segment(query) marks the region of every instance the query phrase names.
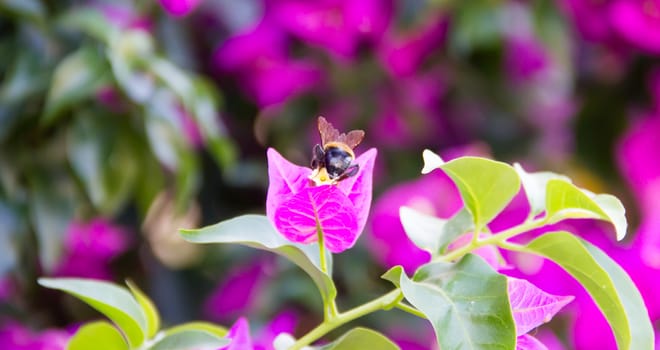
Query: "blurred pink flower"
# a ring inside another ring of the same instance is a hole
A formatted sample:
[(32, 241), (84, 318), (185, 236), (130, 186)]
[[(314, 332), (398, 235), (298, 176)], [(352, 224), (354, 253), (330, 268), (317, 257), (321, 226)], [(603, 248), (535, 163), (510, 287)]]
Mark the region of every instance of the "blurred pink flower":
[(634, 46), (653, 54), (660, 54), (660, 0), (616, 0), (610, 5), (609, 12), (609, 20), (613, 28), (621, 37)]
[(216, 321), (221, 321), (230, 318), (234, 318), (240, 314), (247, 314), (256, 305), (266, 279), (264, 272), (265, 265), (271, 262), (257, 259), (245, 265), (232, 268), (226, 275), (222, 282), (205, 302), (204, 311), (209, 318)]
[(298, 318), (295, 312), (289, 311), (284, 311), (274, 316), (271, 321), (266, 324), (258, 331), (253, 339), (250, 334), (250, 329), (248, 321), (245, 317), (239, 318), (230, 329), (227, 337), (231, 339), (231, 344), (218, 350), (275, 350), (273, 342), (277, 336), (282, 333), (293, 334), (298, 322)]
[(505, 43), (505, 50), (504, 63), (507, 76), (515, 82), (528, 80), (536, 75), (545, 68), (547, 67), (548, 59), (545, 49), (540, 42), (532, 38), (516, 37), (508, 37)]
[(0, 303), (9, 299), (14, 295), (16, 291), (15, 290), (16, 288), (14, 282), (9, 275), (10, 274), (6, 274), (2, 276), (0, 276)]
[(273, 346), (273, 342), (278, 335), (282, 333), (294, 334), (298, 323), (298, 316), (296, 312), (292, 311), (284, 311), (272, 317), (271, 321), (258, 331), (254, 341), (254, 350), (275, 350)]
[(181, 129), (180, 129), (184, 137), (187, 141), (193, 148), (198, 149), (204, 144), (204, 137), (194, 117), (189, 114), (183, 107), (180, 107), (177, 115), (179, 118), (178, 122), (179, 122)]
[(372, 192), (372, 176), (375, 159), (377, 152), (373, 148), (355, 158), (354, 163), (360, 166), (358, 174), (343, 180), (334, 185), (325, 185), (313, 186), (309, 178), (312, 169), (295, 165), (289, 162), (273, 149), (267, 151), (269, 175), (269, 184), (266, 207), (267, 216), (282, 235), (294, 242), (307, 244), (318, 241), (317, 226), (323, 230), (326, 247), (334, 253), (339, 253), (353, 246), (365, 226), (370, 209)]
[(71, 222), (64, 238), (64, 252), (61, 260), (54, 273), (56, 276), (96, 278), (110, 280), (112, 276), (109, 263), (128, 248), (130, 240), (124, 231), (102, 218), (97, 218), (87, 222)]
[(365, 0), (361, 1), (339, 0), (324, 0), (311, 2), (307, 1), (290, 0), (281, 2), (275, 9), (276, 16), (281, 26), (293, 35), (310, 44), (318, 46), (341, 58), (348, 59), (355, 57), (362, 43), (372, 44), (378, 41), (388, 27), (392, 18), (393, 0)]
[(445, 42), (449, 26), (449, 22), (447, 18), (443, 17), (433, 17), (424, 22), (420, 26), (405, 33), (400, 33), (392, 31), (387, 32), (380, 45), (377, 50), (377, 54), (381, 63), (392, 76), (399, 78), (409, 76), (418, 73), (420, 67), (427, 58)]
[(401, 322), (390, 329), (384, 331), (388, 338), (398, 345), (401, 350), (424, 350), (437, 349), (437, 339), (431, 324), (426, 320), (419, 319), (405, 323)]
[(602, 42), (611, 40), (612, 35), (612, 31), (610, 23), (607, 19), (607, 14), (609, 6), (611, 2), (610, 0), (595, 1), (591, 0), (562, 0), (560, 4), (571, 19), (574, 25), (585, 39), (592, 41), (598, 41)]
[(378, 95), (379, 112), (370, 124), (369, 129), (373, 139), (378, 141), (380, 145), (394, 147), (398, 149), (402, 147), (419, 147), (444, 137), (446, 131), (443, 127), (444, 121), (441, 102), (446, 89), (446, 85), (440, 72), (435, 71), (419, 74), (413, 77), (400, 78), (381, 88)]
[(301, 60), (290, 57), (289, 52), (289, 40), (281, 29), (268, 20), (263, 20), (254, 28), (229, 38), (215, 51), (213, 60), (220, 71), (236, 78), (241, 88), (262, 108), (281, 103), (290, 98), (310, 90), (323, 80), (323, 72), (317, 65), (308, 60)]
[(201, 0), (160, 0), (162, 7), (171, 15), (177, 17), (181, 17), (185, 16), (189, 14), (196, 9), (198, 5), (203, 1)]
[(15, 350), (65, 350), (68, 342), (73, 333), (67, 330), (51, 329), (44, 330), (40, 332), (35, 332), (29, 329), (24, 326), (14, 322), (10, 322), (0, 326), (0, 349)]
[(649, 210), (660, 205), (655, 198), (655, 189), (660, 181), (660, 163), (654, 160), (660, 157), (660, 116), (660, 112), (657, 114), (650, 114), (638, 116), (637, 120), (630, 126), (619, 142), (617, 149), (617, 159), (620, 170), (634, 192), (635, 196), (642, 206), (643, 211)]
[(140, 29), (148, 32), (152, 30), (153, 25), (149, 17), (143, 15), (137, 12), (137, 11), (133, 6), (126, 4), (121, 4), (105, 2), (96, 6), (110, 23), (122, 30), (127, 29)]
[(525, 334), (518, 337), (517, 338), (516, 346), (516, 350), (548, 350), (548, 348), (540, 341), (536, 338), (528, 334)]

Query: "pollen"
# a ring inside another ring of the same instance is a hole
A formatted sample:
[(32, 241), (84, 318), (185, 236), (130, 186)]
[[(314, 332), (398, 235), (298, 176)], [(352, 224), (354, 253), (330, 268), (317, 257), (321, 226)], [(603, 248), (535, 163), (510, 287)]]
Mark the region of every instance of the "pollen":
[(329, 177), (325, 168), (319, 168), (321, 169), (316, 169), (310, 174), (309, 178), (314, 184), (316, 186), (332, 184), (333, 184), (337, 183)]

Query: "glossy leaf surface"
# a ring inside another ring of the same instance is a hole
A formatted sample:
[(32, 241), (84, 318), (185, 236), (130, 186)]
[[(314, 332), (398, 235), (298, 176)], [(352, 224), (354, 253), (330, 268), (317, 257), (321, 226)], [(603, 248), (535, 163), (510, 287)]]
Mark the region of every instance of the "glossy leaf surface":
[[(314, 244), (308, 245), (292, 243), (277, 232), (267, 217), (260, 215), (244, 215), (196, 230), (181, 230), (182, 238), (195, 243), (233, 243), (273, 252), (283, 256), (287, 258), (307, 272), (316, 284), (325, 300), (329, 300), (336, 295), (336, 290), (333, 282), (329, 275), (322, 272), (320, 267), (318, 246)], [(332, 266), (331, 261), (331, 255), (327, 253), (328, 266)]]
[(397, 266), (388, 271), (383, 277), (400, 287), (405, 297), (410, 303), (427, 316), (435, 331), (439, 346), (443, 349), (512, 349), (515, 345), (515, 327), (508, 299), (506, 277), (497, 273), (482, 259), (473, 255), (468, 255), (455, 264), (439, 262), (430, 263), (419, 268), (412, 279), (408, 278), (401, 267)]
[(152, 338), (157, 332), (160, 328), (160, 317), (159, 313), (157, 309), (149, 297), (145, 294), (131, 281), (127, 281), (127, 285), (129, 289), (140, 306), (143, 312), (146, 317), (147, 325), (147, 337)]
[(511, 200), (518, 193), (520, 186), (520, 180), (515, 170), (507, 164), (477, 157), (461, 157), (445, 163), (436, 155), (426, 149), (423, 155), (426, 163), (422, 172), (428, 172), (435, 168), (442, 170), (455, 182), (465, 206), (472, 215), (476, 227), (483, 227), (502, 211)]
[(130, 343), (131, 347), (136, 347), (144, 342), (147, 331), (147, 320), (138, 303), (133, 297), (129, 291), (123, 288), (107, 282), (87, 279), (73, 278), (41, 278), (38, 282), (42, 286), (63, 291), (68, 293), (80, 299), (103, 314), (114, 322), (126, 336)]
[(594, 300), (610, 324), (620, 349), (654, 349), (654, 332), (645, 306), (642, 297), (632, 281), (625, 271), (603, 252), (589, 243), (578, 238), (567, 232), (553, 232), (538, 237), (526, 246), (527, 251), (550, 259), (559, 265), (580, 282)]
[(87, 350), (91, 349), (100, 350), (128, 350), (129, 348), (122, 335), (115, 326), (105, 321), (96, 321), (81, 326), (71, 339), (67, 345), (67, 350)]
[(520, 178), (528, 200), (530, 204), (530, 216), (534, 216), (544, 211), (546, 204), (546, 189), (548, 181), (554, 179), (558, 179), (570, 182), (570, 179), (562, 175), (550, 172), (535, 172), (529, 173), (524, 170), (520, 164), (516, 163), (515, 162), (514, 167)]
[(358, 327), (349, 331), (331, 344), (321, 347), (320, 350), (343, 350), (366, 349), (393, 350), (397, 350), (400, 348), (386, 337), (380, 333), (369, 329)]
[(547, 215), (551, 222), (556, 222), (570, 218), (592, 218), (610, 222), (615, 226), (617, 240), (621, 240), (625, 237), (627, 226), (624, 207), (616, 197), (605, 194), (594, 195), (580, 189), (574, 185), (566, 181), (555, 179), (547, 181), (546, 207)]
[(154, 344), (150, 349), (155, 350), (186, 350), (190, 349), (203, 350), (215, 350), (230, 343), (230, 340), (219, 337), (215, 334), (199, 329), (186, 329), (166, 333), (164, 337)]
[(421, 249), (428, 251), (433, 256), (437, 256), (445, 250), (449, 244), (461, 235), (469, 231), (473, 228), (472, 218), (469, 212), (465, 208), (459, 211), (449, 219), (443, 219), (428, 215), (411, 208), (405, 207), (400, 207), (400, 219), (403, 227), (408, 237)]

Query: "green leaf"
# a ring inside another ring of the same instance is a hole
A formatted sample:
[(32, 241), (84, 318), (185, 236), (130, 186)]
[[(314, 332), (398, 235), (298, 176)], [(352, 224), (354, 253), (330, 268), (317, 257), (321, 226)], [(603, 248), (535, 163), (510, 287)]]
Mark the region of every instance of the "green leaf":
[(218, 112), (218, 104), (219, 96), (212, 84), (200, 78), (193, 79), (194, 91), (194, 97), (193, 101), (188, 102), (189, 106), (198, 125), (204, 136), (206, 145), (212, 155), (219, 166), (225, 169), (235, 163), (237, 155), (237, 151), (236, 147), (229, 137), (226, 127), (222, 121)]
[(67, 155), (72, 168), (83, 184), (91, 202), (100, 212), (110, 216), (116, 213), (129, 198), (136, 184), (136, 179), (141, 169), (141, 165), (135, 154), (136, 145), (133, 141), (136, 137), (130, 129), (104, 115), (95, 115), (91, 112), (83, 111), (77, 115), (68, 131), (67, 140)]
[(495, 272), (487, 263), (477, 256), (469, 254), (455, 264), (440, 262), (430, 263), (419, 268), (411, 280), (406, 276), (401, 266), (396, 266), (382, 276), (400, 287), (406, 299), (429, 319), (433, 327), (441, 349), (514, 349), (516, 342), (515, 326), (508, 298), (506, 277)]
[(154, 95), (157, 88), (156, 84), (152, 76), (140, 69), (136, 68), (134, 62), (131, 62), (125, 57), (115, 50), (111, 49), (108, 55), (114, 77), (120, 89), (132, 100), (136, 103), (142, 105), (147, 104)]
[(110, 43), (112, 38), (117, 35), (118, 29), (109, 22), (100, 11), (87, 7), (76, 6), (72, 11), (67, 12), (57, 20), (57, 25), (74, 32), (82, 32), (106, 44)]
[(41, 22), (45, 19), (46, 11), (40, 0), (2, 0), (0, 3), (0, 12), (6, 12), (12, 15), (27, 19), (33, 22)]
[(48, 94), (43, 116), (41, 122), (46, 125), (52, 124), (65, 109), (92, 95), (97, 87), (105, 83), (108, 79), (105, 79), (106, 65), (102, 57), (95, 49), (87, 47), (83, 47), (63, 59), (55, 69)]
[(498, 18), (502, 18), (505, 7), (502, 0), (475, 0), (469, 1), (451, 2), (452, 11), (452, 29), (448, 37), (448, 49), (450, 53), (454, 55), (456, 59), (466, 58), (473, 52), (496, 46), (502, 38), (501, 28), (502, 24)]
[(639, 292), (630, 278), (624, 270), (599, 249), (567, 232), (554, 232), (542, 235), (531, 242), (525, 247), (526, 251), (550, 259), (559, 265), (580, 282), (596, 303), (607, 319), (614, 333), (619, 349), (649, 350), (654, 348), (654, 332), (648, 316), (647, 310)]
[(563, 180), (569, 182), (571, 181), (568, 177), (558, 174), (550, 172), (539, 172), (529, 173), (524, 170), (520, 164), (516, 163), (515, 162), (514, 167), (520, 178), (528, 200), (530, 204), (530, 216), (534, 217), (545, 210), (546, 202), (546, 190), (548, 181), (555, 179)]
[(215, 335), (221, 338), (226, 336), (228, 332), (226, 328), (212, 323), (199, 321), (193, 321), (195, 322), (190, 322), (173, 327), (165, 331), (165, 334), (171, 334), (179, 332), (187, 331), (192, 330), (204, 331)]
[(144, 342), (147, 331), (147, 320), (138, 303), (128, 290), (108, 282), (87, 279), (75, 278), (41, 278), (37, 281), (42, 286), (63, 291), (75, 296), (106, 316), (116, 324), (127, 338), (131, 347), (138, 347)]
[(72, 337), (67, 344), (67, 350), (87, 350), (91, 349), (100, 350), (128, 350), (129, 348), (122, 335), (117, 329), (116, 327), (106, 321), (97, 321), (83, 325)]
[(477, 157), (461, 157), (445, 163), (436, 155), (426, 149), (423, 154), (425, 162), (423, 173), (429, 172), (435, 168), (442, 169), (453, 181), (456, 185), (466, 208), (470, 211), (476, 227), (483, 227), (502, 211), (518, 192), (520, 187), (520, 180), (515, 170), (507, 164)]
[(40, 262), (46, 271), (51, 271), (59, 260), (61, 253), (61, 243), (67, 228), (74, 216), (74, 200), (70, 186), (53, 173), (35, 172), (30, 180), (31, 186), (29, 201), (30, 218), (37, 234)]
[(582, 190), (567, 181), (553, 179), (548, 181), (547, 185), (546, 206), (546, 214), (550, 223), (554, 223), (565, 219), (574, 218), (589, 218), (598, 219), (610, 222), (614, 225), (616, 233), (617, 240), (624, 239), (627, 228), (627, 222), (625, 216), (625, 209), (618, 199), (613, 196), (604, 194), (596, 195)]
[[(336, 288), (329, 274), (323, 273), (320, 267), (318, 244), (305, 245), (291, 242), (284, 238), (273, 226), (266, 216), (260, 215), (244, 215), (197, 230), (179, 230), (185, 240), (196, 243), (233, 243), (273, 252), (287, 258), (300, 267), (313, 279), (325, 301), (333, 300), (336, 295)], [(326, 257), (328, 266), (332, 266), (330, 253)]]
[(129, 279), (126, 283), (133, 296), (140, 306), (143, 312), (146, 317), (147, 325), (147, 338), (152, 338), (157, 332), (160, 328), (160, 316), (158, 311), (151, 299), (145, 294), (132, 282)]
[(185, 329), (166, 333), (165, 336), (156, 343), (149, 349), (154, 350), (187, 350), (191, 349), (202, 350), (214, 350), (229, 344), (230, 340), (220, 337), (215, 334), (202, 329)]
[(451, 218), (447, 220), (424, 214), (406, 206), (400, 208), (400, 219), (406, 233), (411, 240), (421, 249), (428, 251), (433, 257), (437, 256), (444, 251), (447, 246), (460, 235), (470, 231), (473, 227), (472, 218), (469, 212), (463, 208)]
[(351, 330), (332, 343), (321, 348), (323, 350), (344, 350), (367, 349), (390, 350), (396, 350), (400, 349), (398, 346), (382, 334), (370, 329), (358, 327)]

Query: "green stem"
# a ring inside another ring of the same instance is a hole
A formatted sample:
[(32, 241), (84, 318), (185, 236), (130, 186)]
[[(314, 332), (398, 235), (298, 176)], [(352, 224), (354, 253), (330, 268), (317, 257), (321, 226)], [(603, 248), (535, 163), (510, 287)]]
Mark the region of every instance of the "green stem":
[[(323, 230), (317, 222), (317, 232), (319, 248), (319, 259), (321, 270), (325, 274), (329, 275), (328, 271), (329, 271), (325, 252), (324, 235)], [(324, 318), (326, 321), (337, 317), (338, 311), (335, 298), (334, 297), (330, 300), (323, 299), (324, 307)]]
[(473, 240), (468, 244), (437, 258), (436, 260), (448, 262), (457, 260), (465, 255), (478, 248), (486, 245), (495, 244), (502, 246), (503, 244), (507, 244), (505, 241), (515, 236), (546, 224), (548, 219), (544, 217), (542, 217), (511, 228), (483, 239)]
[(400, 302), (393, 306), (401, 310), (409, 313), (418, 317), (426, 319), (427, 317), (422, 312), (415, 308), (402, 302)]
[(380, 310), (386, 310), (396, 306), (403, 297), (402, 292), (398, 288), (378, 298), (343, 313), (340, 313), (333, 318), (324, 320), (321, 324), (299, 339), (288, 350), (299, 350), (317, 340), (329, 332), (339, 327), (348, 322), (373, 312)]

